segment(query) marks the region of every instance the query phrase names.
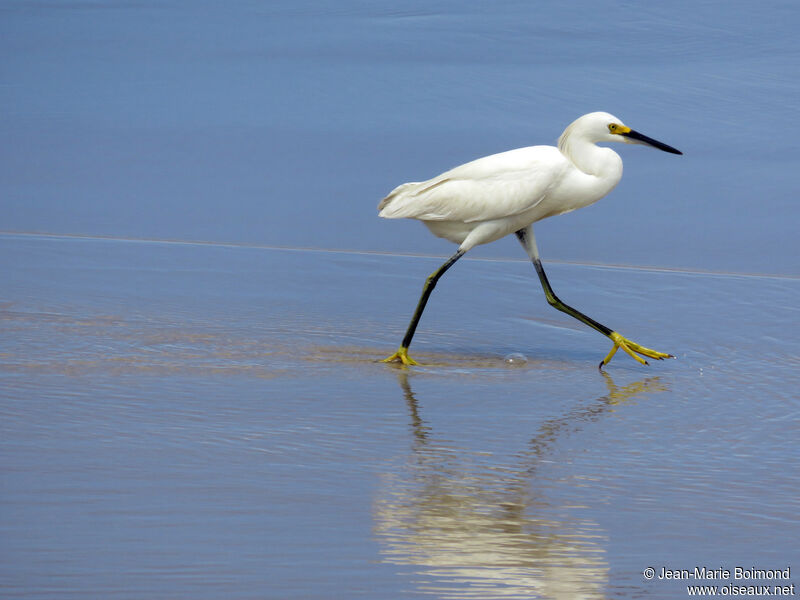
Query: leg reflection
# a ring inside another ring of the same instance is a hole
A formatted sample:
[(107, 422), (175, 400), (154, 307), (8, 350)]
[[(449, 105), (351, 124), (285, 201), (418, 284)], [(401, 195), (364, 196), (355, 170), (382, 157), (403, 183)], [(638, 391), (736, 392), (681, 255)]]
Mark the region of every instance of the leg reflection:
[(422, 417), (423, 408), (411, 385), (414, 372), (398, 371), (398, 380), (409, 411), (412, 438), (411, 460), (403, 458), (384, 475), (374, 511), (375, 527), (385, 562), (416, 566), (415, 585), (440, 597), (491, 597), (604, 598), (608, 580), (605, 532), (583, 512), (562, 504), (565, 495), (558, 482), (539, 473), (539, 465), (554, 463), (549, 460), (563, 436), (576, 433), (632, 399), (668, 389), (656, 377), (620, 387), (606, 374), (605, 379), (608, 393), (561, 416), (543, 422), (527, 446), (500, 456), (469, 447), (469, 442), (459, 443), (437, 438), (434, 427)]

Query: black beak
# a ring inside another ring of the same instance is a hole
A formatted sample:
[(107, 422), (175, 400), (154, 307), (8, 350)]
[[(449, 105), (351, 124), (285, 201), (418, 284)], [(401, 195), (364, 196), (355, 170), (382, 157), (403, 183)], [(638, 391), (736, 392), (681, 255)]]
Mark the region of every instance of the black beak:
[(632, 130), (627, 133), (622, 133), (621, 135), (654, 147), (666, 152), (682, 155), (682, 152), (674, 148), (635, 131)]

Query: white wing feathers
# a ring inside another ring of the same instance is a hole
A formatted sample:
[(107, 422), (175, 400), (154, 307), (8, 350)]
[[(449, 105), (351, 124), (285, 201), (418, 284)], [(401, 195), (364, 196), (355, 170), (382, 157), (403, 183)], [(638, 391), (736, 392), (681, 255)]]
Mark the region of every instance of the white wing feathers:
[(533, 146), (509, 151), (481, 158), (455, 168), (427, 181), (406, 183), (395, 188), (378, 206), (380, 216), (386, 218), (414, 218), (419, 220), (472, 222), (498, 219), (515, 215), (534, 207), (546, 198), (548, 190), (559, 182), (568, 169), (569, 163), (557, 148), (548, 146)]

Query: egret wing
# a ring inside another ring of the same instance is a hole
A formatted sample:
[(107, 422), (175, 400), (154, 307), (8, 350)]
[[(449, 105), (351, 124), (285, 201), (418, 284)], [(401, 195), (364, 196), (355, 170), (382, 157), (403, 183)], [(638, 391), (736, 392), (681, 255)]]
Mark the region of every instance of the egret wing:
[(379, 204), (380, 216), (388, 218), (414, 218), (422, 220), (443, 220), (465, 222), (485, 221), (516, 215), (537, 205), (547, 196), (547, 192), (562, 179), (568, 167), (568, 162), (557, 148), (548, 146), (535, 146), (510, 151), (481, 158), (455, 168), (427, 181), (407, 183), (396, 188)]

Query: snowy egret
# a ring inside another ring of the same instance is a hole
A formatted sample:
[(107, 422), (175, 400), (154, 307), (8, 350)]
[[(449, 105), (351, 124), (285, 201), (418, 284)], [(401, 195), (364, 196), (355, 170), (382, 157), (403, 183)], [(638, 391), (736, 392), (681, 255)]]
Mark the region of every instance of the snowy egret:
[(408, 349), (430, 295), (440, 277), (472, 247), (497, 240), (514, 232), (534, 264), (549, 304), (610, 338), (613, 343), (612, 349), (600, 363), (600, 369), (609, 362), (619, 348), (642, 364), (648, 364), (642, 356), (660, 360), (674, 356), (641, 346), (564, 303), (555, 295), (543, 268), (535, 240), (532, 224), (542, 219), (591, 205), (608, 194), (621, 179), (623, 168), (621, 157), (609, 148), (595, 145), (604, 142), (619, 142), (649, 145), (669, 153), (682, 154), (679, 150), (634, 131), (613, 115), (603, 112), (594, 112), (580, 117), (568, 126), (558, 140), (558, 146), (532, 146), (487, 156), (459, 166), (424, 182), (411, 182), (400, 185), (378, 204), (379, 216), (386, 218), (410, 218), (422, 221), (434, 235), (459, 244), (457, 252), (428, 277), (400, 348), (383, 362), (399, 361), (406, 365), (419, 364), (408, 356)]

